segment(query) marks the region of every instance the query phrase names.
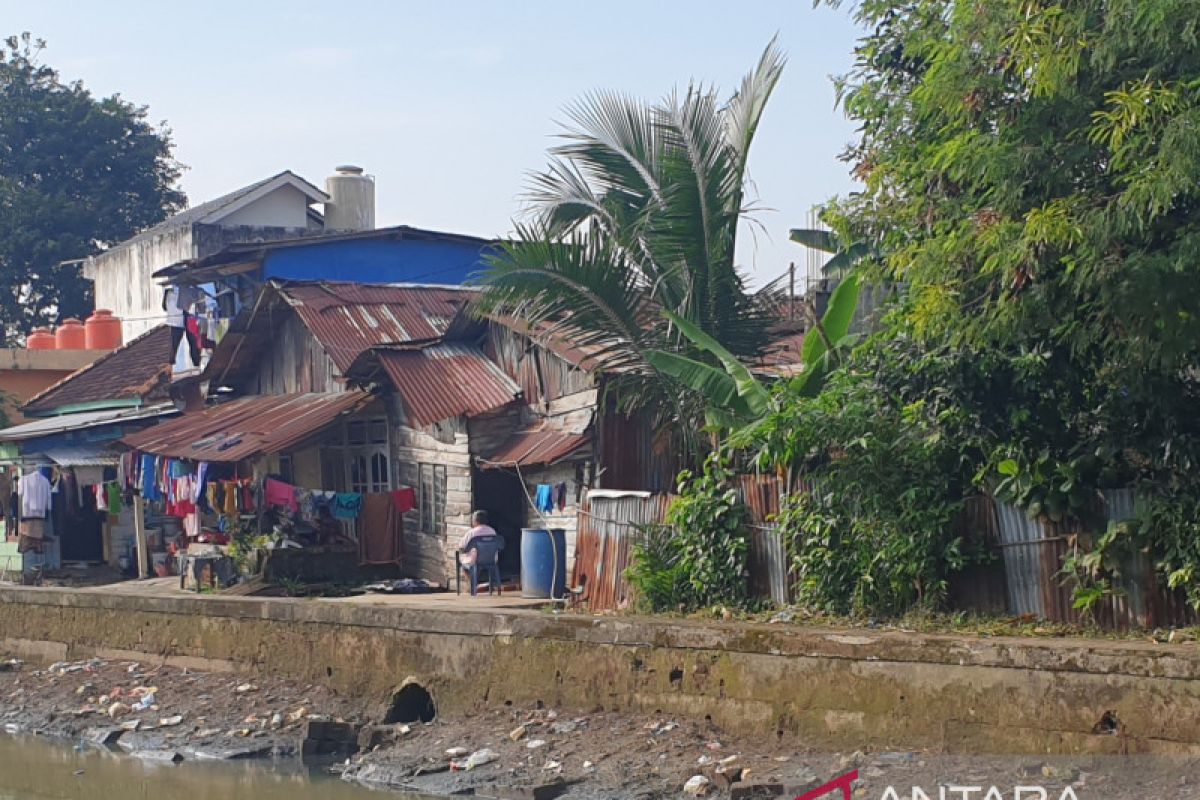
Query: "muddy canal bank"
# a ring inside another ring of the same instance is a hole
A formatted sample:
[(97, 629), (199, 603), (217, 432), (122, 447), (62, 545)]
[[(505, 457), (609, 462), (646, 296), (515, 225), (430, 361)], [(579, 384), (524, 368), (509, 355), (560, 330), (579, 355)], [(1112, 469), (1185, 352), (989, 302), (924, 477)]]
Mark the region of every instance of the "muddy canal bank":
[[(769, 732), (759, 739), (729, 736), (711, 722), (676, 719), (666, 714), (567, 713), (551, 708), (501, 707), (469, 716), (440, 716), (417, 686), (390, 704), (372, 708), (318, 686), (268, 678), (202, 673), (144, 662), (92, 660), (38, 667), (19, 663), (0, 672), (0, 724), (17, 738), (2, 742), (0, 760), (32, 734), (56, 738), (62, 764), (103, 757), (54, 780), (80, 786), (78, 793), (24, 791), (27, 776), (0, 777), (0, 792), (20, 797), (127, 797), (86, 789), (88, 781), (103, 783), (95, 764), (121, 763), (105, 770), (146, 770), (147, 797), (166, 796), (152, 787), (209, 778), (192, 778), (197, 765), (223, 760), (210, 785), (217, 786), (230, 775), (251, 775), (222, 797), (270, 798), (274, 789), (243, 793), (267, 774), (270, 787), (288, 786), (289, 800), (311, 797), (351, 797), (355, 785), (412, 795), (470, 796), (532, 800), (684, 797), (687, 784), (709, 797), (793, 797), (836, 777), (857, 770), (854, 797), (881, 798), (889, 785), (907, 797), (915, 785), (934, 797), (942, 785), (997, 787), (1008, 798), (1016, 786), (1039, 785), (1054, 799), (1069, 790), (1077, 797), (1134, 798), (1153, 788), (1163, 796), (1200, 798), (1200, 771), (1195, 759), (1105, 756), (1100, 758), (954, 757), (923, 751), (830, 752)], [(312, 789), (312, 775), (342, 781)], [(187, 796), (218, 796), (189, 790)]]

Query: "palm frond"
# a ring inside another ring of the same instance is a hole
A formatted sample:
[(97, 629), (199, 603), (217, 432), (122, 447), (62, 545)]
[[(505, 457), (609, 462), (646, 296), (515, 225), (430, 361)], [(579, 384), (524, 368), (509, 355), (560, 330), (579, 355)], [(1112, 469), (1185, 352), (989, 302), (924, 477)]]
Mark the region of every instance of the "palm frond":
[(779, 80), (786, 62), (776, 35), (765, 48), (754, 70), (744, 77), (740, 87), (728, 103), (725, 116), (727, 124), (726, 136), (738, 159), (738, 182), (743, 178), (750, 148), (767, 102)]

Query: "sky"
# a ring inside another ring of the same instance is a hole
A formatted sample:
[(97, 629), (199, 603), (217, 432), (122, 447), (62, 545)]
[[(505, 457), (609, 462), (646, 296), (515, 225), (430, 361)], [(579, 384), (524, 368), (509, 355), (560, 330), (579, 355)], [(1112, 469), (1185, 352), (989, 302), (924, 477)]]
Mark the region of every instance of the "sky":
[(790, 260), (802, 271), (805, 251), (787, 240), (788, 229), (806, 224), (811, 207), (855, 187), (838, 155), (854, 137), (854, 127), (836, 107), (831, 77), (849, 69), (857, 30), (847, 9), (813, 8), (809, 0), (626, 0), (583, 3), (559, 0), (338, 2), (80, 2), (0, 0), (1, 35), (29, 31), (48, 42), (41, 60), (100, 95), (120, 94), (172, 129), (176, 158), (187, 167), (181, 185), (193, 205), (288, 168), (320, 185), (337, 164), (358, 164), (377, 179), (377, 225), (399, 224), (487, 236), (510, 233), (530, 172), (543, 167), (568, 105), (593, 89), (611, 89), (653, 100), (693, 80), (716, 86), (724, 98), (730, 94), (776, 32), (789, 61), (755, 139), (749, 164), (762, 227), (742, 225), (738, 261), (757, 285), (783, 274)]

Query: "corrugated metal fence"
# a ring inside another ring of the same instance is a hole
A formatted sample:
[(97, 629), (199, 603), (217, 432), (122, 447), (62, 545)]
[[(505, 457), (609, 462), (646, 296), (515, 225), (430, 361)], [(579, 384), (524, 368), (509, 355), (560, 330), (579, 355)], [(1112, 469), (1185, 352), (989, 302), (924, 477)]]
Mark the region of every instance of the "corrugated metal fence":
[(579, 509), (574, 567), (572, 573), (572, 587), (583, 587), (582, 602), (593, 612), (628, 608), (632, 601), (631, 589), (623, 574), (631, 562), (633, 548), (647, 527), (662, 524), (672, 495), (638, 492), (594, 491), (588, 493)]
[[(1055, 622), (1080, 623), (1084, 616), (1073, 606), (1072, 589), (1061, 573), (1064, 558), (1076, 543), (1072, 526), (1030, 519), (1016, 507), (983, 495), (967, 499), (954, 529), (970, 550), (992, 555), (951, 577), (948, 602), (955, 609), (1030, 616)], [(641, 492), (593, 491), (585, 499), (580, 511), (572, 586), (584, 586), (583, 601), (592, 612), (629, 608), (633, 596), (623, 573), (631, 563), (633, 548), (648, 526), (662, 525), (672, 495)], [(749, 588), (752, 597), (782, 606), (792, 602), (794, 583), (788, 546), (774, 522), (780, 507), (782, 481), (770, 475), (742, 475), (736, 487), (748, 510)], [(1092, 610), (1095, 621), (1104, 627), (1119, 628), (1196, 624), (1198, 619), (1183, 594), (1160, 585), (1148, 555), (1136, 551), (1118, 568), (1114, 583), (1117, 591)], [(1135, 513), (1132, 491), (1106, 492), (1104, 505), (1109, 522), (1128, 520)]]
[[(1079, 546), (1078, 529), (1068, 524), (1028, 518), (1021, 510), (1008, 503), (983, 497), (969, 499), (960, 532), (966, 541), (998, 556), (993, 563), (974, 566), (954, 577), (951, 586), (951, 603), (954, 608), (1026, 615), (1055, 622), (1076, 623), (1084, 622), (1084, 614), (1074, 607), (1072, 584), (1062, 573), (1063, 561), (1073, 547)], [(1093, 621), (1103, 627), (1120, 629), (1196, 624), (1197, 617), (1182, 594), (1160, 585), (1150, 558), (1144, 551), (1136, 550), (1117, 566), (1113, 581), (1115, 592), (1097, 603), (1091, 613)], [(1105, 491), (1102, 510), (1108, 523), (1118, 523), (1134, 517), (1135, 498), (1132, 490)]]
[(751, 597), (772, 602), (780, 606), (787, 605), (791, 600), (790, 561), (786, 544), (774, 521), (779, 509), (782, 492), (782, 482), (778, 477), (769, 475), (741, 475), (737, 484), (739, 494), (748, 511), (749, 521), (748, 537), (749, 549), (749, 589)]

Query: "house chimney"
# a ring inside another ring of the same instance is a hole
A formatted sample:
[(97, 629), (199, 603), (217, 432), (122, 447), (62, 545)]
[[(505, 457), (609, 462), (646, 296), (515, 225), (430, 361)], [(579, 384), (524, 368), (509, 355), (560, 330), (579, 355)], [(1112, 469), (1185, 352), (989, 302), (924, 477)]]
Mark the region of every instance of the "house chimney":
[(334, 174), (326, 179), (326, 191), (331, 200), (325, 204), (324, 225), (326, 231), (362, 231), (375, 229), (375, 185), (373, 176), (364, 174), (363, 168), (350, 165), (337, 166)]

